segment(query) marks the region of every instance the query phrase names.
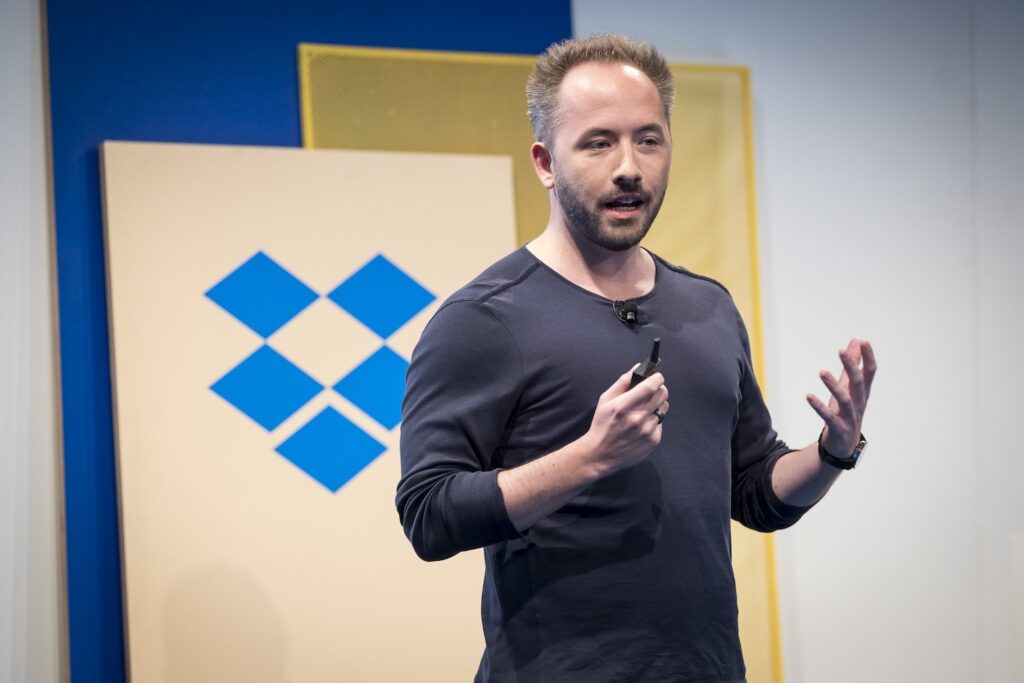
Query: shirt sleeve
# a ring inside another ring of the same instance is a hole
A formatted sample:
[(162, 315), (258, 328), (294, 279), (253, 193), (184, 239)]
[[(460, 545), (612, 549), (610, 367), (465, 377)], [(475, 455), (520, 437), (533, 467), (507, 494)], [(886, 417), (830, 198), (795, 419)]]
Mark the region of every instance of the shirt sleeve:
[(792, 450), (778, 436), (772, 425), (770, 414), (765, 404), (753, 370), (748, 334), (737, 311), (737, 317), (743, 348), (740, 407), (732, 442), (732, 518), (747, 527), (757, 531), (768, 532), (786, 528), (796, 523), (810, 507), (790, 506), (781, 501), (775, 493), (772, 484), (772, 471), (779, 458)]
[(420, 558), (433, 561), (448, 558), (463, 550), (477, 548), (521, 536), (509, 519), (497, 478), (498, 470), (492, 464), (519, 396), (524, 372), (521, 354), (510, 332), (485, 304), (475, 301), (454, 301), (442, 307), (427, 326), (413, 354), (408, 372), (400, 438), (401, 476), (397, 489), (396, 506), (406, 534)]

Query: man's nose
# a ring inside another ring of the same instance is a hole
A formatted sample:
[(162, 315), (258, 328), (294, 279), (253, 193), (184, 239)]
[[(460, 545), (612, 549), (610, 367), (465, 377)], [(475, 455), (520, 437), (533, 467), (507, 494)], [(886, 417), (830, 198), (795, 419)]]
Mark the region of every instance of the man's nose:
[(631, 146), (628, 145), (623, 147), (613, 179), (616, 185), (623, 187), (630, 187), (638, 185), (642, 179), (642, 175), (636, 157), (636, 153)]

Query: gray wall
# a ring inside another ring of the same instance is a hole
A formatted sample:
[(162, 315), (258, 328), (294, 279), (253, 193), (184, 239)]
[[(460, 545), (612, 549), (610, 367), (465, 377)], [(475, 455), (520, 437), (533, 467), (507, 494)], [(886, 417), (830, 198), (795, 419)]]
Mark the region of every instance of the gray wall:
[(1015, 426), (1024, 374), (1015, 355), (1024, 345), (1024, 326), (1018, 296), (1024, 282), (1018, 260), (1024, 251), (1024, 79), (1024, 4), (1003, 0), (815, 1), (693, 0), (575, 1), (574, 30), (578, 36), (608, 29), (654, 42), (674, 61), (744, 64), (752, 68), (769, 401), (781, 434), (799, 446), (814, 439), (821, 425), (802, 397), (809, 392), (823, 393), (818, 368), (839, 369), (836, 352), (852, 335), (870, 338), (881, 363), (864, 429), (871, 443), (863, 468), (843, 476), (825, 501), (792, 530), (777, 534), (785, 664), (789, 683), (888, 681), (1024, 681), (1021, 592), (1024, 587), (1024, 518), (1020, 496), (1024, 473)]
[(3, 0), (0, 4), (0, 240), (0, 681), (44, 683), (61, 679), (62, 544), (57, 474), (54, 360), (46, 160), (40, 8), (37, 0)]

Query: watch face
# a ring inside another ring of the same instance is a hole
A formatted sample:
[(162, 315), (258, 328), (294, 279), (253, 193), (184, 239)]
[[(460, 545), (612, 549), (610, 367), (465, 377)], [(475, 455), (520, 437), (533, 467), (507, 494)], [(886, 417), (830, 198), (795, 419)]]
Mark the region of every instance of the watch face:
[(867, 441), (862, 435), (852, 455), (854, 462), (859, 465), (863, 455), (865, 449), (867, 445)]

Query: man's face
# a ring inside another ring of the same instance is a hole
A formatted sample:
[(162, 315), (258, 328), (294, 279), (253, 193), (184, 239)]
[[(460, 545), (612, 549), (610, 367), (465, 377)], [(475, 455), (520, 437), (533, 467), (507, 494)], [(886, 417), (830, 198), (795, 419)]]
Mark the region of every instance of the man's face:
[(626, 250), (638, 244), (646, 234), (660, 209), (665, 193), (671, 156), (671, 140), (660, 97), (654, 84), (638, 69), (623, 64), (589, 63), (572, 68), (565, 76), (559, 90), (559, 107), (551, 138), (550, 184), (569, 229), (593, 243), (613, 251)]

